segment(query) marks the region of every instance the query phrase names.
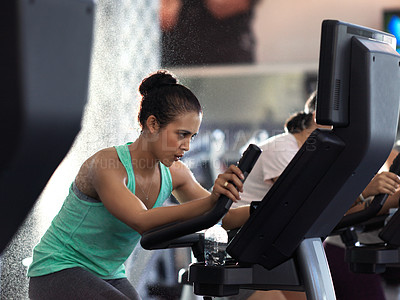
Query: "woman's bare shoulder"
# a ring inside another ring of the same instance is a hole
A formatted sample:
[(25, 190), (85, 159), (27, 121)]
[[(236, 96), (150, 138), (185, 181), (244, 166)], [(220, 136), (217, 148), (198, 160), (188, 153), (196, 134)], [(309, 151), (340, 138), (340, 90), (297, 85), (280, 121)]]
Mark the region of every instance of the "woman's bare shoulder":
[(107, 169), (114, 166), (117, 166), (120, 161), (119, 160), (116, 150), (112, 147), (108, 148), (105, 148), (101, 150), (100, 150), (88, 158), (82, 165), (79, 172), (96, 172), (102, 169)]
[(176, 188), (188, 181), (194, 180), (194, 178), (193, 174), (189, 168), (186, 164), (180, 161), (178, 161), (173, 163), (170, 167), (170, 171), (173, 183), (174, 188)]
[(184, 174), (191, 173), (190, 169), (189, 168), (186, 164), (181, 161), (176, 161), (169, 167), (171, 174), (181, 175)]
[(75, 183), (78, 189), (82, 191), (85, 194), (92, 197), (97, 198), (97, 194), (92, 184), (94, 177), (107, 170), (112, 170), (110, 169), (118, 170), (124, 168), (120, 168), (121, 164), (116, 151), (113, 147), (100, 150), (88, 158), (82, 165), (75, 179)]

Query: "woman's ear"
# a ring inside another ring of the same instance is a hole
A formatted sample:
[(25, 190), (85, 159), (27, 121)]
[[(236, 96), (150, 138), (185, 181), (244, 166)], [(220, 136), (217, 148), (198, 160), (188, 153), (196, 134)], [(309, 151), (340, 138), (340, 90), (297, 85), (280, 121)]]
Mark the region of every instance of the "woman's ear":
[(147, 119), (146, 121), (146, 125), (150, 133), (157, 133), (160, 128), (160, 127), (159, 123), (157, 119), (154, 115), (150, 115)]

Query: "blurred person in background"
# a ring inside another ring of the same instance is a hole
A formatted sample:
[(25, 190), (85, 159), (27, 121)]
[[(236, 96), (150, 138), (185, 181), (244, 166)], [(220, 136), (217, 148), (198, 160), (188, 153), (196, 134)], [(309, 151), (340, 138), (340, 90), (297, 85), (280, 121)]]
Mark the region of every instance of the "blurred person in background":
[(159, 17), (162, 34), (162, 66), (177, 66), (223, 64), (249, 64), (254, 62), (255, 40), (252, 28), (253, 12), (258, 0), (237, 0), (233, 1), (225, 0), (161, 0)]

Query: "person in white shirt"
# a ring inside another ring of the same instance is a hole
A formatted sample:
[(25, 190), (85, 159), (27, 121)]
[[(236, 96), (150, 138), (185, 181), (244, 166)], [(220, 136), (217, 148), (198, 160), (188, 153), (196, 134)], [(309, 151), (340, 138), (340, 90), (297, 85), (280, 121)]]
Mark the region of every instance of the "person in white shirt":
[(234, 204), (235, 207), (249, 204), (253, 201), (261, 201), (267, 192), (272, 186), (292, 159), (311, 133), (318, 127), (327, 127), (318, 125), (315, 121), (316, 92), (313, 92), (306, 102), (304, 110), (296, 113), (287, 120), (284, 127), (285, 132), (269, 138), (259, 146), (263, 151), (245, 182), (244, 187), (244, 191), (241, 195), (241, 200)]

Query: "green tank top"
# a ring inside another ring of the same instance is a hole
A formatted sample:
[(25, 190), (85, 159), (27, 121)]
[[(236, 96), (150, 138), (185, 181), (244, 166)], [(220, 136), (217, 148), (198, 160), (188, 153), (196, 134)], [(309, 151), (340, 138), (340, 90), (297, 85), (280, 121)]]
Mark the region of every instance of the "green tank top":
[[(129, 256), (140, 239), (140, 234), (113, 216), (104, 206), (101, 202), (91, 202), (80, 199), (74, 192), (71, 185), (69, 192), (60, 210), (53, 220), (50, 226), (33, 251), (33, 260), (28, 270), (27, 276), (31, 277), (40, 276), (73, 267), (81, 267), (104, 279), (114, 279), (126, 277), (124, 263)], [(120, 160), (125, 168), (128, 175), (127, 187), (135, 194), (135, 179), (128, 144), (115, 147)], [(170, 195), (172, 191), (172, 181), (169, 169), (160, 162), (161, 184), (160, 191), (154, 207), (161, 206)]]

